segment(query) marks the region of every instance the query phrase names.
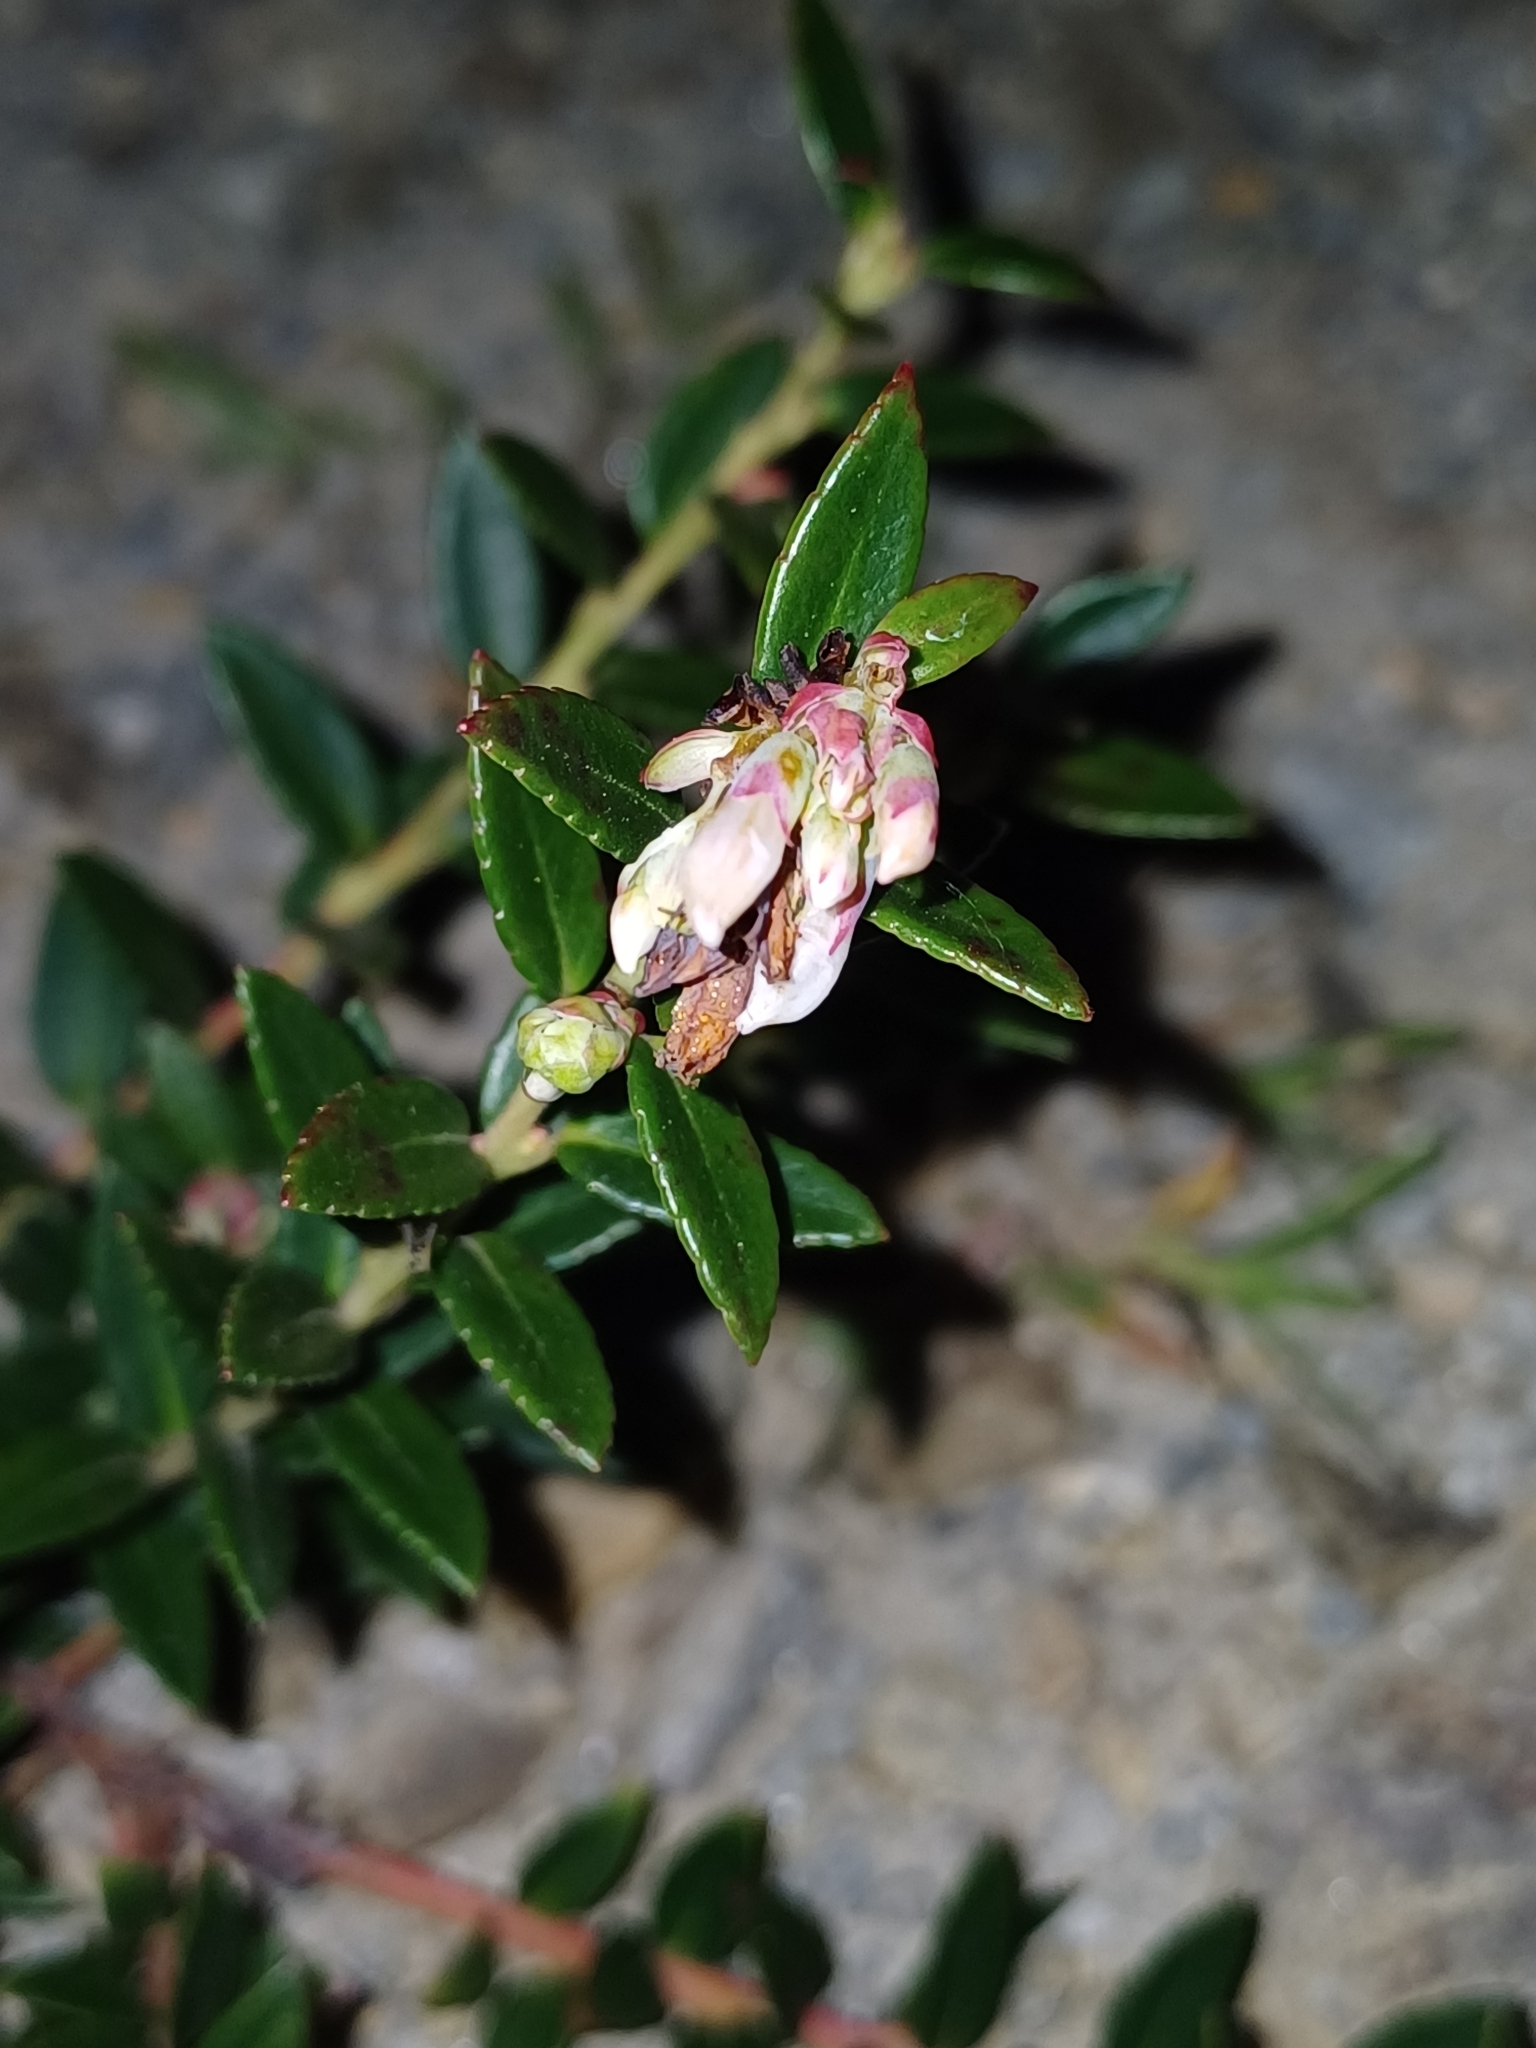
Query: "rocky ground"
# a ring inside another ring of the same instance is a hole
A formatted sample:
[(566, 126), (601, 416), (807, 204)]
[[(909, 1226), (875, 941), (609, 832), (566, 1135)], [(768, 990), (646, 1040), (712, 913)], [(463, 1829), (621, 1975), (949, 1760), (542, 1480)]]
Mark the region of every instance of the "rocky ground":
[[(1125, 482), (1115, 495), (1021, 510), (939, 502), (932, 565), (1010, 567), (1051, 585), (1114, 550), (1197, 563), (1196, 639), (1274, 629), (1278, 656), (1228, 714), (1226, 765), (1325, 865), (1328, 886), (1146, 875), (1164, 1008), (1218, 1052), (1259, 1057), (1371, 1016), (1461, 1024), (1467, 1046), (1358, 1108), (1385, 1142), (1442, 1129), (1446, 1159), (1372, 1221), (1365, 1251), (1388, 1305), (1267, 1335), (1217, 1316), (1207, 1358), (1150, 1302), (1142, 1326), (1090, 1332), (1030, 1284), (1042, 1258), (1095, 1257), (1142, 1226), (1154, 1188), (1207, 1158), (1223, 1134), (1203, 1111), (1066, 1084), (1023, 1127), (933, 1163), (908, 1193), (911, 1224), (1017, 1294), (1012, 1329), (936, 1340), (937, 1417), (916, 1454), (898, 1457), (811, 1318), (791, 1309), (752, 1380), (701, 1326), (691, 1361), (734, 1429), (752, 1503), (740, 1541), (721, 1548), (656, 1498), (548, 1483), (586, 1597), (570, 1648), (496, 1605), (467, 1633), (391, 1608), (341, 1671), (294, 1617), (273, 1631), (255, 1740), (197, 1739), (219, 1769), (492, 1879), (557, 1803), (638, 1769), (670, 1790), (670, 1825), (726, 1797), (768, 1801), (795, 1877), (839, 1929), (849, 2001), (875, 2000), (898, 1978), (928, 1905), (979, 1828), (1014, 1831), (1045, 1880), (1079, 1885), (1026, 1973), (1009, 2038), (1079, 2043), (1112, 1972), (1185, 1906), (1243, 1887), (1269, 1908), (1255, 2004), (1278, 2044), (1329, 2042), (1395, 1997), (1448, 1981), (1536, 1983), (1530, 1960), (1531, 1477), (1536, 1446), (1536, 928), (1532, 915), (1536, 468), (1529, 377), (1536, 59), (1523, 6), (1370, 0), (1045, 0), (1025, 11), (984, 0), (848, 5), (864, 41), (943, 77), (971, 121), (988, 210), (1078, 247), (1177, 349), (1106, 347), (1022, 327), (999, 350), (996, 377)], [(127, 4), (2, 0), (0, 483), (0, 1106), (44, 1137), (64, 1129), (32, 1075), (22, 1013), (53, 851), (102, 839), (258, 954), (293, 849), (206, 708), (197, 647), (211, 609), (273, 625), (417, 733), (447, 705), (421, 591), (428, 439), (386, 360), (403, 343), (466, 387), (480, 412), (563, 448), (598, 483), (668, 373), (755, 308), (786, 310), (831, 243), (792, 136), (773, 11), (734, 5)], [(343, 405), (372, 423), (375, 446), (326, 456), (308, 482), (205, 469), (176, 409), (112, 371), (111, 335), (137, 321), (201, 333), (307, 402)], [(433, 1930), (342, 1900), (298, 1901), (292, 1923), (335, 1968), (388, 1988), (371, 2040), (439, 2041), (402, 1994), (437, 1953)], [(477, 998), (448, 1031), (402, 1005), (390, 1022), (405, 1049), (461, 1075), (506, 1007), (506, 974), (486, 925), (467, 920), (453, 942)], [(561, 343), (544, 282), (579, 265), (632, 366), (597, 383)], [(682, 253), (682, 286), (638, 288), (636, 253), (659, 216)], [(129, 1666), (103, 1681), (104, 1707), (162, 1727), (170, 1711)], [(92, 1838), (84, 1789), (61, 1778), (47, 1796), (63, 1852)], [(1260, 1163), (1244, 1180), (1230, 1227), (1294, 1192)]]

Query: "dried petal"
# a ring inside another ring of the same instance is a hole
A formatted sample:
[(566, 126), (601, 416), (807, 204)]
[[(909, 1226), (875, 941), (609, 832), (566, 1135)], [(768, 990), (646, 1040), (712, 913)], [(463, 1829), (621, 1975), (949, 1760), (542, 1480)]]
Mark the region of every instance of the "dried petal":
[(753, 963), (748, 961), (726, 962), (714, 973), (686, 987), (676, 1000), (662, 1050), (662, 1064), (686, 1085), (691, 1086), (723, 1060), (738, 1035), (738, 1020), (753, 984)]

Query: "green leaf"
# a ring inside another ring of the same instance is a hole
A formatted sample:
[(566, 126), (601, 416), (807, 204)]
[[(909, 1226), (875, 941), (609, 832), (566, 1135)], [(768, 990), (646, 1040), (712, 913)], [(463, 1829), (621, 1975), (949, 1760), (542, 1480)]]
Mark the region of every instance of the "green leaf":
[(1511, 1998), (1474, 1996), (1457, 1998), (1403, 2010), (1351, 2037), (1349, 2048), (1531, 2048), (1532, 2032), (1529, 2010), (1522, 2002)]
[[(918, 373), (918, 399), (923, 421), (924, 443), (930, 462), (993, 460), (1029, 453), (1049, 444), (1052, 434), (1039, 420), (991, 392), (963, 372), (928, 366)], [(826, 390), (824, 421), (830, 430), (848, 433), (886, 384), (889, 372), (859, 369), (834, 380)]]
[(232, 1260), (207, 1246), (177, 1243), (152, 1219), (118, 1216), (115, 1226), (125, 1254), (116, 1270), (122, 1286), (115, 1310), (124, 1320), (122, 1341), (135, 1347), (134, 1373), (146, 1390), (153, 1389), (155, 1421), (166, 1432), (188, 1428), (215, 1396), (218, 1376), (218, 1327), (222, 1306), (236, 1269)]
[(353, 993), (341, 1005), (340, 1020), (353, 1034), (372, 1062), (376, 1071), (387, 1072), (398, 1070), (399, 1064), (377, 1011), (360, 993)]
[(349, 1027), (325, 1014), (307, 995), (279, 976), (257, 968), (243, 967), (236, 970), (235, 987), (244, 1020), (247, 1047), (266, 1113), (279, 1142), (289, 1150), (317, 1110), (349, 1086), (374, 1078), (375, 1064)]
[(156, 1864), (124, 1858), (106, 1858), (97, 1869), (106, 1919), (113, 1933), (126, 1942), (137, 1943), (153, 1924), (173, 1917), (175, 1909), (174, 1895), (167, 1872)]
[[(524, 1195), (500, 1231), (528, 1257), (539, 1261), (554, 1273), (578, 1266), (637, 1233), (642, 1226), (639, 1217), (616, 1212), (610, 1200), (568, 1181), (537, 1188)], [(649, 1166), (640, 1155), (640, 1163), (649, 1177)], [(652, 1195), (659, 1205), (651, 1176)]]
[(940, 1912), (931, 1948), (899, 2008), (899, 2015), (926, 2048), (971, 2048), (993, 2024), (1010, 1984), (1024, 1942), (1062, 1902), (1062, 1895), (1026, 1893), (1017, 1854), (1009, 1843), (995, 1837), (980, 1845)]
[(733, 677), (730, 663), (714, 655), (683, 649), (642, 649), (622, 646), (608, 649), (593, 665), (591, 677), (594, 696), (605, 708), (649, 731), (668, 736), (698, 725), (707, 709), (724, 693)]
[(751, 1362), (761, 1355), (772, 1320), (778, 1287), (778, 1230), (769, 1183), (755, 1142), (742, 1115), (715, 1095), (685, 1087), (657, 1064), (646, 1040), (635, 1040), (627, 1065), (629, 1096), (641, 1147), (650, 1163), (663, 1202), (696, 1269), (706, 1295), (721, 1312), (731, 1335)]
[(149, 1488), (142, 1460), (130, 1439), (116, 1432), (75, 1424), (40, 1430), (0, 1453), (0, 1561), (70, 1543), (107, 1527), (143, 1503)]
[(501, 1028), (487, 1049), (479, 1081), (478, 1106), (481, 1129), (488, 1128), (510, 1100), (521, 1082), (523, 1069), (517, 1050), (518, 1025), (529, 1010), (540, 1006), (541, 999), (535, 991), (525, 992), (515, 1000)]
[(1227, 839), (1252, 835), (1256, 821), (1247, 806), (1199, 761), (1128, 733), (1100, 737), (1051, 761), (1029, 791), (1032, 804), (1048, 816), (1079, 829), (1117, 836), (1185, 840)]
[(736, 431), (764, 408), (782, 381), (789, 362), (789, 345), (776, 336), (746, 344), (676, 390), (655, 424), (629, 495), (629, 511), (638, 530), (647, 537), (668, 522), (707, 478)]
[(793, 2034), (803, 2010), (823, 1991), (833, 1972), (833, 1957), (825, 1934), (814, 1913), (771, 1883), (764, 1888), (759, 1919), (746, 1941), (785, 2028)]
[(449, 444), (440, 466), (431, 512), (431, 544), (434, 586), (442, 644), (454, 675), (465, 676), (475, 652), (481, 648), (512, 671), (524, 671), (535, 665), (544, 637), (544, 590), (539, 562), (514, 494), (471, 436), (461, 435)]
[(592, 845), (477, 747), (469, 755), (470, 814), (476, 857), (499, 937), (522, 977), (545, 997), (580, 993), (591, 985), (607, 949), (607, 905), (598, 856)]
[(908, 687), (916, 687), (940, 679), (982, 655), (1017, 622), (1035, 594), (1036, 586), (1012, 576), (982, 573), (955, 576), (927, 586), (900, 600), (879, 622), (877, 630), (898, 635), (913, 648), (914, 659), (908, 670)]
[(1250, 1901), (1232, 1898), (1180, 1925), (1118, 1987), (1103, 2024), (1099, 2048), (1224, 2048), (1238, 2040), (1233, 2009), (1258, 1936), (1258, 1913)]
[(287, 1594), (292, 1574), (295, 1538), (287, 1491), (273, 1462), (250, 1436), (229, 1436), (209, 1421), (198, 1428), (195, 1441), (203, 1509), (211, 1550), (242, 1611), (252, 1623), (261, 1624)]
[(154, 1109), (193, 1168), (223, 1167), (237, 1170), (244, 1165), (247, 1134), (234, 1093), (186, 1035), (161, 1022), (153, 1020), (145, 1026), (142, 1040), (150, 1079)]
[[(711, 501), (717, 546), (738, 576), (748, 595), (760, 603), (790, 523), (791, 509), (787, 497), (743, 504), (730, 497), (718, 496)], [(856, 408), (851, 425), (864, 408)]]
[(270, 1945), (256, 1907), (241, 1893), (217, 1861), (206, 1860), (196, 1888), (180, 1912), (181, 1964), (173, 2005), (172, 2028), (174, 2048), (199, 2048), (208, 2027), (260, 1979), (271, 1963)]
[(0, 1196), (0, 1287), (27, 1317), (58, 1324), (65, 1319), (80, 1282), (84, 1249), (84, 1231), (80, 1212), (67, 1193), (59, 1186), (20, 1186)]
[(490, 1988), (498, 1963), (498, 1950), (484, 1933), (472, 1933), (454, 1951), (422, 1996), (423, 2003), (432, 2008), (451, 2008), (476, 2004)]
[(468, 1115), (458, 1097), (422, 1076), (380, 1076), (347, 1088), (314, 1115), (294, 1145), (283, 1172), (282, 1204), (317, 1213), (380, 1219), (440, 1214), (471, 1201), (488, 1184), (489, 1171), (470, 1143)]
[(290, 1963), (278, 1962), (262, 1976), (216, 2019), (201, 2038), (197, 2048), (305, 2048), (310, 2038), (309, 2003), (301, 1977)]
[(52, 1333), (24, 1337), (20, 1343), (0, 1353), (0, 1443), (16, 1442), (35, 1429), (76, 1420), (81, 1404), (95, 1391), (100, 1377), (101, 1359), (97, 1344), (85, 1339)]
[(656, 1935), (661, 1946), (706, 1962), (721, 1962), (747, 1937), (760, 1915), (767, 1848), (765, 1817), (754, 1810), (726, 1813), (687, 1839), (675, 1852), (659, 1882), (654, 1911)]
[(1035, 613), (1023, 650), (1032, 667), (1055, 670), (1090, 662), (1125, 661), (1141, 653), (1164, 632), (1187, 601), (1194, 579), (1188, 569), (1164, 567), (1102, 574), (1084, 579), (1051, 596)]
[(573, 2034), (568, 2017), (572, 1987), (563, 1976), (539, 1974), (494, 1984), (482, 2007), (482, 2048), (563, 2048)]
[(1061, 1064), (1071, 1064), (1077, 1056), (1077, 1045), (1070, 1036), (1011, 1014), (999, 1012), (982, 1017), (976, 1026), (977, 1036), (983, 1044), (1001, 1051), (1020, 1053), (1048, 1059)]
[(524, 1902), (547, 1913), (565, 1915), (589, 1912), (619, 1886), (637, 1855), (650, 1817), (653, 1799), (645, 1786), (624, 1786), (602, 1801), (571, 1814), (533, 1849), (519, 1880), (519, 1896)]
[(1353, 1226), (1370, 1207), (1392, 1194), (1436, 1163), (1444, 1152), (1444, 1140), (1437, 1136), (1405, 1151), (1371, 1160), (1358, 1169), (1339, 1191), (1295, 1221), (1272, 1232), (1256, 1242), (1242, 1247), (1238, 1255), (1243, 1258), (1272, 1259), (1339, 1236)]
[(342, 1564), (348, 1588), (366, 1602), (397, 1594), (405, 1596), (434, 1614), (443, 1612), (448, 1591), (434, 1570), (343, 1489), (323, 1493), (319, 1506), (325, 1533)]
[(658, 2024), (666, 2012), (656, 1984), (649, 1940), (641, 1930), (619, 1925), (601, 1931), (599, 1952), (588, 1983), (588, 1998), (598, 2027), (612, 2030), (635, 2031)]
[(463, 720), (458, 730), (579, 834), (622, 862), (632, 861), (658, 832), (684, 815), (678, 799), (643, 787), (639, 777), (653, 750), (641, 734), (611, 712), (569, 692), (519, 686), (493, 663), (476, 663), (471, 686), (486, 695), (502, 691)]
[(356, 1337), (337, 1322), (324, 1284), (312, 1275), (290, 1266), (262, 1264), (251, 1269), (232, 1290), (225, 1305), (220, 1334), (220, 1357), (224, 1379), (240, 1390), (320, 1384), (343, 1376), (353, 1364)]
[(115, 1087), (136, 1065), (140, 1024), (150, 1015), (190, 1028), (219, 991), (223, 973), (205, 941), (119, 867), (91, 853), (76, 853), (60, 858), (56, 891), (45, 929), (32, 997), (32, 1041), (39, 1066), (55, 1093), (89, 1115), (105, 1107)]
[(947, 231), (929, 239), (922, 248), (923, 264), (928, 275), (948, 283), (1017, 295), (1080, 303), (1102, 301), (1104, 293), (1092, 274), (1070, 256), (999, 229), (969, 227)]
[(206, 1707), (212, 1667), (212, 1609), (202, 1546), (182, 1502), (177, 1501), (130, 1525), (93, 1547), (89, 1561), (91, 1575), (105, 1596), (126, 1641), (175, 1694), (199, 1711)]
[(526, 529), (533, 539), (587, 585), (607, 583), (614, 570), (613, 553), (601, 514), (568, 470), (537, 447), (509, 433), (491, 433), (481, 437), (480, 448), (484, 463), (514, 503)]
[(484, 1575), (488, 1538), (484, 1507), (450, 1433), (402, 1387), (382, 1380), (340, 1402), (315, 1408), (312, 1418), (330, 1464), (365, 1508), (462, 1598), (472, 1597)]
[(830, 203), (845, 220), (857, 224), (873, 209), (876, 194), (888, 178), (887, 152), (862, 69), (834, 14), (823, 0), (794, 0), (790, 25), (792, 79), (803, 144), (808, 163)]
[(497, 1230), (457, 1238), (433, 1274), (433, 1288), (461, 1343), (539, 1430), (589, 1470), (597, 1470), (614, 1430), (612, 1393), (595, 1339), (585, 1317), (549, 1270), (526, 1255), (508, 1232)]
[(575, 1183), (629, 1215), (642, 1220), (672, 1224), (673, 1217), (663, 1200), (651, 1163), (643, 1149), (634, 1115), (627, 1111), (569, 1120), (556, 1132), (557, 1162)]
[(932, 868), (887, 888), (871, 912), (871, 921), (880, 929), (939, 960), (962, 967), (999, 988), (1074, 1021), (1085, 1021), (1092, 1015), (1088, 1000), (1075, 974), (1040, 931), (999, 898), (975, 885), (965, 886)]
[(867, 1196), (812, 1154), (774, 1135), (767, 1140), (772, 1172), (781, 1185), (795, 1248), (856, 1248), (886, 1242), (890, 1235)]
[[(10, 1962), (0, 1968), (0, 1984), (50, 2014), (71, 2014), (105, 2019), (124, 2030), (112, 2038), (126, 2048), (141, 2039), (142, 2015), (133, 1979), (131, 1962), (113, 1940), (95, 1940), (78, 1949)], [(106, 2037), (81, 2036), (94, 2041)]]
[(278, 1209), (262, 1263), (301, 1273), (319, 1282), (328, 1300), (337, 1299), (356, 1275), (361, 1249), (358, 1240), (345, 1226), (301, 1211)]
[(757, 628), (752, 673), (761, 677), (780, 675), (779, 650), (791, 642), (811, 660), (822, 637), (833, 628), (843, 628), (857, 644), (910, 588), (922, 549), (927, 500), (927, 467), (911, 368), (903, 364), (842, 446), (793, 523), (769, 580)]
[(357, 856), (377, 844), (392, 823), (388, 762), (360, 712), (328, 681), (269, 636), (229, 621), (211, 627), (206, 645), (224, 709), (278, 804), (321, 854), (333, 860)]

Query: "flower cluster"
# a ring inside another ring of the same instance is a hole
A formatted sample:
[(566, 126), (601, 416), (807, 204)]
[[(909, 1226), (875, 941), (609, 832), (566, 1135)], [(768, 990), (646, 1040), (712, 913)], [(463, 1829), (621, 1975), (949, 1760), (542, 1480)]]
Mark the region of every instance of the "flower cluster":
[(643, 777), (652, 788), (672, 790), (708, 783), (700, 806), (659, 836), (623, 871), (610, 922), (617, 979), (637, 997), (680, 987), (666, 1039), (663, 1062), (689, 1083), (720, 1062), (737, 1036), (804, 1017), (826, 998), (842, 970), (857, 922), (873, 887), (921, 871), (934, 856), (939, 795), (931, 736), (923, 719), (898, 707), (911, 650), (893, 634), (873, 633), (850, 665), (847, 635), (829, 633), (811, 671), (792, 647), (780, 657), (797, 687), (741, 682), (707, 725), (670, 741), (652, 758)]

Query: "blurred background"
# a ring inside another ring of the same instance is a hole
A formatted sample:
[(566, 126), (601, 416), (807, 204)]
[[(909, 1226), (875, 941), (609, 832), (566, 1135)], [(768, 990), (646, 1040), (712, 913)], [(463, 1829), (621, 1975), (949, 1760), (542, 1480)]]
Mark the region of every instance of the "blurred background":
[[(508, 1612), (470, 1636), (394, 1612), (345, 1673), (295, 1624), (274, 1631), (262, 1707), (277, 1776), (386, 1838), (435, 1842), (496, 1806), (455, 1852), (490, 1866), (561, 1797), (635, 1767), (689, 1799), (767, 1798), (799, 1878), (846, 1934), (852, 1999), (878, 1997), (965, 1843), (985, 1824), (1020, 1834), (1050, 1882), (1079, 1881), (1012, 2024), (1037, 2040), (1077, 2040), (1102, 1983), (1155, 1928), (1224, 1887), (1257, 1888), (1272, 1907), (1260, 2002), (1282, 2041), (1324, 2042), (1394, 1997), (1450, 1978), (1536, 1983), (1529, 1952), (1536, 1657), (1530, 1574), (1536, 1440), (1536, 575), (1536, 36), (1517, 0), (846, 0), (842, 11), (931, 185), (1091, 262), (1126, 311), (1113, 322), (1008, 313), (991, 336), (993, 382), (1049, 421), (1072, 457), (1021, 498), (936, 495), (930, 567), (1007, 569), (1052, 587), (1110, 560), (1190, 561), (1199, 575), (1187, 633), (1212, 646), (1273, 636), (1225, 711), (1218, 757), (1236, 785), (1280, 820), (1299, 856), (1286, 873), (1196, 873), (1151, 859), (1137, 882), (1162, 1012), (1225, 1060), (1267, 1059), (1369, 1021), (1458, 1025), (1462, 1047), (1359, 1114), (1449, 1136), (1445, 1161), (1371, 1224), (1389, 1302), (1316, 1329), (1307, 1363), (1365, 1432), (1325, 1485), (1242, 1376), (1241, 1335), (1215, 1378), (1025, 1304), (1006, 1326), (935, 1337), (936, 1420), (915, 1455), (849, 1427), (825, 1333), (794, 1310), (753, 1382), (701, 1332), (692, 1367), (736, 1440), (749, 1502), (741, 1542), (724, 1551), (655, 1497), (549, 1494), (580, 1563), (578, 1646), (560, 1650)], [(117, 851), (247, 958), (267, 957), (297, 844), (224, 739), (203, 683), (202, 628), (217, 613), (273, 629), (407, 733), (438, 731), (460, 695), (437, 653), (425, 591), (425, 510), (441, 424), (459, 403), (566, 456), (597, 490), (621, 489), (654, 404), (677, 377), (768, 322), (796, 321), (836, 242), (796, 138), (777, 9), (735, 0), (0, 0), (0, 1112), (50, 1142), (68, 1130), (32, 1067), (24, 1008), (54, 853), (90, 841)], [(990, 1283), (1046, 1230), (1099, 1247), (1221, 1134), (1208, 1111), (1066, 1083), (1027, 1123), (940, 1157), (910, 1189), (910, 1223)], [(507, 1009), (511, 973), (483, 911), (464, 914), (445, 949), (463, 998), (449, 1015), (393, 998), (386, 1022), (405, 1056), (461, 1082)], [(310, 1940), (365, 1978), (410, 1974), (386, 1909), (303, 1906)], [(403, 2002), (376, 2040), (423, 2041)]]

